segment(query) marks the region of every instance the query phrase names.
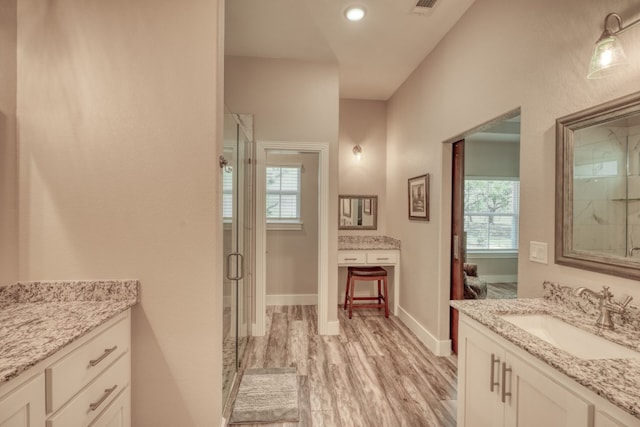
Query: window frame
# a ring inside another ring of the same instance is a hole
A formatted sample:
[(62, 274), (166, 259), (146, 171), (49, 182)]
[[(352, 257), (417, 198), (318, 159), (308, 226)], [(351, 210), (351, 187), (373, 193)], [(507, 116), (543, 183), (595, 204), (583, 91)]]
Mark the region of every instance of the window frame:
[[(268, 185), (265, 185), (265, 215), (267, 230), (301, 230), (303, 225), (301, 204), (302, 194), (302, 174), (304, 169), (302, 163), (298, 162), (268, 162), (265, 167), (265, 175), (269, 173), (269, 169), (278, 168), (294, 168), (298, 170), (297, 191), (287, 190), (283, 191), (281, 190), (277, 191), (269, 190)], [(287, 196), (296, 195), (296, 218), (277, 218), (269, 217), (266, 208), (270, 194), (287, 195)]]
[[(488, 248), (476, 249), (470, 249), (468, 245), (468, 240), (464, 243), (466, 254), (474, 254), (474, 258), (509, 258), (516, 257), (519, 251), (520, 239), (519, 221), (520, 219), (520, 177), (490, 176), (464, 176), (465, 188), (467, 181), (507, 181), (518, 184), (516, 190), (515, 200), (513, 200), (515, 208), (513, 213), (468, 212), (463, 205), (463, 224), (466, 224), (465, 218), (470, 215), (482, 217), (483, 216), (488, 218), (492, 216), (513, 217), (515, 226), (515, 234), (512, 238), (512, 247), (505, 249), (492, 249)], [(467, 227), (465, 225), (465, 241)], [(466, 189), (465, 191), (465, 203), (466, 201)]]

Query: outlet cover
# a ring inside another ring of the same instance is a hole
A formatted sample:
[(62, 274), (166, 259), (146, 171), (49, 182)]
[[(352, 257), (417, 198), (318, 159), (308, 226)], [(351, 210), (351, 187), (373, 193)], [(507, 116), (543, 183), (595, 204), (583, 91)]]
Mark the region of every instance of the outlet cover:
[(548, 247), (547, 243), (540, 242), (530, 241), (529, 256), (530, 261), (544, 264), (548, 264)]

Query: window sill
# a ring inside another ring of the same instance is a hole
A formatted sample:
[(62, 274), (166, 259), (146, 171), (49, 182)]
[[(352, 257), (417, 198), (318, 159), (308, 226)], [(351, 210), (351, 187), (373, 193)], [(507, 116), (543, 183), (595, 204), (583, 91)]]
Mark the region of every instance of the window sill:
[(303, 222), (267, 222), (267, 231), (297, 231), (302, 230), (303, 226)]
[(518, 251), (500, 251), (502, 252), (485, 251), (470, 252), (470, 251), (466, 253), (466, 258), (476, 259), (480, 258), (491, 259), (491, 258), (496, 259), (502, 258), (507, 259), (518, 259)]

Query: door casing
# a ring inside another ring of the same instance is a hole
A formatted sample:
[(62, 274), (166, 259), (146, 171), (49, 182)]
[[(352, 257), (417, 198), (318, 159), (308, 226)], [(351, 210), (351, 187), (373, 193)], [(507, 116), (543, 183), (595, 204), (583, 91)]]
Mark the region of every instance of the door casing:
[(256, 176), (255, 221), (256, 234), (255, 239), (256, 244), (255, 263), (255, 322), (252, 328), (252, 335), (257, 336), (263, 336), (266, 332), (266, 208), (266, 153), (270, 150), (292, 151), (318, 153), (318, 195), (319, 199), (318, 226), (318, 291), (317, 320), (318, 334), (325, 335), (329, 334), (328, 308), (328, 279), (329, 263), (328, 259), (329, 211), (329, 143), (321, 142), (263, 141), (257, 141), (256, 154)]

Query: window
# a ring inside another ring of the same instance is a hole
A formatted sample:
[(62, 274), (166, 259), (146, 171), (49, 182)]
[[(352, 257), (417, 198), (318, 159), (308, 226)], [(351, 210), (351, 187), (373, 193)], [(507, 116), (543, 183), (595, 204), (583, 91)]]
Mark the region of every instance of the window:
[(266, 214), (267, 222), (300, 222), (300, 186), (301, 166), (296, 166), (288, 165), (286, 166), (267, 166), (266, 171)]
[(464, 225), (466, 236), (466, 247), (469, 252), (504, 252), (517, 251), (518, 247), (519, 199), (519, 181), (514, 179), (467, 179), (465, 182)]
[(231, 222), (233, 215), (233, 170), (231, 166), (225, 166), (223, 169), (223, 222)]

